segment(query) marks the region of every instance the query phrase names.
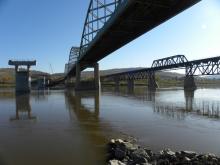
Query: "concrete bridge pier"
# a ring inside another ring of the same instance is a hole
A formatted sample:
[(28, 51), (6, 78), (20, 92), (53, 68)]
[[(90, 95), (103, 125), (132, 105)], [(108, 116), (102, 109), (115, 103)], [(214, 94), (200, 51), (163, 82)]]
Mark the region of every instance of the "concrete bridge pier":
[(186, 76), (184, 80), (184, 90), (195, 90), (196, 89), (196, 85), (194, 79), (194, 78), (191, 74), (190, 76)]
[(133, 79), (129, 79), (128, 81), (127, 79), (127, 87), (129, 92), (132, 92), (134, 89), (134, 80)]
[(154, 89), (158, 88), (158, 85), (155, 78), (155, 72), (149, 72), (148, 75), (148, 89), (152, 90), (156, 90)]
[[(30, 84), (29, 77), (30, 68), (32, 65), (36, 65), (36, 61), (15, 61), (9, 60), (8, 64), (14, 66), (15, 68), (15, 76), (16, 88), (16, 92), (21, 92), (23, 93), (30, 92), (31, 82)], [(28, 68), (24, 69), (19, 69), (19, 66), (25, 66)]]
[(92, 83), (82, 83), (81, 80), (81, 67), (79, 63), (77, 63), (76, 66), (76, 75), (75, 90), (99, 90), (100, 88), (100, 78), (99, 69), (99, 65), (100, 64), (96, 63), (88, 67), (94, 68), (94, 82)]
[(120, 82), (121, 81), (117, 78), (114, 79), (115, 87), (115, 91), (118, 92), (119, 90)]

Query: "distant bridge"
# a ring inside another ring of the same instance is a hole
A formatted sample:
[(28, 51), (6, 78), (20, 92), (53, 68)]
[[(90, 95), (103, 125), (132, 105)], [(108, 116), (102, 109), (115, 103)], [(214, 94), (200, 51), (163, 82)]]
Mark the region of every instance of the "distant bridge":
[(192, 61), (188, 61), (186, 57), (183, 55), (175, 55), (177, 56), (173, 56), (153, 61), (151, 68), (147, 68), (131, 71), (119, 73), (104, 76), (100, 77), (104, 80), (108, 80), (115, 81), (116, 84), (123, 80), (127, 80), (128, 84), (132, 85), (134, 84), (134, 80), (144, 79), (148, 79), (148, 84), (151, 89), (157, 88), (157, 84), (155, 78), (155, 72), (158, 71), (163, 70), (167, 70), (179, 68), (185, 68), (185, 78), (184, 87), (187, 88), (196, 88), (196, 87), (193, 76), (204, 75), (219, 75), (220, 73), (220, 56), (216, 57), (209, 58), (196, 60)]
[(76, 89), (81, 89), (80, 84), (80, 72), (85, 69), (89, 67), (94, 67), (95, 88), (99, 88), (99, 67), (97, 62), (118, 49), (159, 25), (195, 4), (201, 0), (198, 0), (129, 0), (91, 0), (88, 9), (81, 39), (80, 47), (71, 49), (69, 61), (65, 69), (66, 73), (65, 80), (76, 75)]

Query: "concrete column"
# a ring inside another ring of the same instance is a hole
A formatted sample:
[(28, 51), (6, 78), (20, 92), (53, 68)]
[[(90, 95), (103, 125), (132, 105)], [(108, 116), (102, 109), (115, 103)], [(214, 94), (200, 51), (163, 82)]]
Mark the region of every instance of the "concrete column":
[(75, 89), (78, 90), (80, 89), (80, 85), (81, 75), (81, 71), (80, 64), (78, 63), (76, 63), (76, 78), (75, 85)]
[(120, 86), (120, 82), (117, 78), (113, 81), (115, 82), (115, 86), (118, 87)]
[(96, 63), (94, 65), (94, 79), (95, 85), (95, 89), (99, 89), (100, 87), (100, 76), (99, 69), (99, 65), (100, 64)]
[(131, 80), (127, 80), (127, 87), (129, 92), (133, 92), (134, 88), (134, 80), (132, 78)]
[(29, 73), (26, 71), (19, 71), (17, 72), (16, 73), (16, 92), (30, 92), (29, 77)]
[(115, 92), (119, 92), (119, 90), (120, 82), (118, 78), (116, 78), (114, 79), (115, 85)]
[(15, 66), (15, 74), (16, 74), (18, 70), (18, 66), (16, 64)]
[(150, 89), (154, 89), (158, 88), (158, 84), (156, 82), (155, 76), (155, 72), (149, 72), (148, 75), (148, 88)]
[(196, 85), (194, 79), (194, 78), (191, 74), (190, 76), (186, 76), (184, 80), (184, 89), (187, 90), (195, 90), (196, 89)]

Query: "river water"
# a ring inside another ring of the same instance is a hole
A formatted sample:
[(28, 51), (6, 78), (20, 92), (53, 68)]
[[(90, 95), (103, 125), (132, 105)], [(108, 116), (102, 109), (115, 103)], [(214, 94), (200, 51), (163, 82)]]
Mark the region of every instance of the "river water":
[(108, 88), (103, 88), (101, 92), (79, 92), (75, 93), (73, 90), (33, 91), (29, 94), (23, 95), (15, 95), (13, 89), (0, 89), (0, 165), (62, 165), (66, 164), (89, 165), (97, 165), (105, 164), (105, 159), (106, 155), (105, 148), (107, 142), (112, 138), (129, 138), (133, 137), (137, 138), (139, 143), (155, 151), (158, 151), (165, 148), (170, 148), (174, 150), (191, 150), (203, 153), (211, 152), (220, 155), (220, 89), (198, 89), (195, 91), (184, 92), (184, 90), (175, 88), (159, 89), (156, 91), (149, 91), (144, 87), (137, 87), (133, 90), (129, 90), (124, 87), (119, 89), (110, 87)]

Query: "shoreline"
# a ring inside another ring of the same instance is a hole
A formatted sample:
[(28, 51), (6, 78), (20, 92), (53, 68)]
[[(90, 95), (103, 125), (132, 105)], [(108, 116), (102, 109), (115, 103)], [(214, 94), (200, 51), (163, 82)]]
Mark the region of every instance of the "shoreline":
[(113, 139), (108, 143), (107, 148), (108, 154), (107, 161), (107, 165), (195, 165), (205, 165), (203, 164), (212, 165), (220, 165), (220, 157), (216, 156), (215, 154), (209, 153), (203, 154), (197, 153), (193, 151), (173, 151), (169, 149), (165, 149), (158, 152), (154, 152), (150, 149), (139, 145), (136, 142), (119, 139)]

